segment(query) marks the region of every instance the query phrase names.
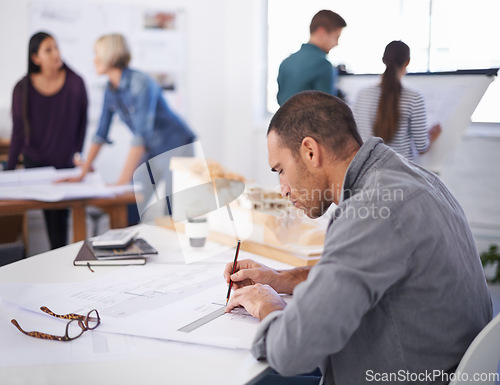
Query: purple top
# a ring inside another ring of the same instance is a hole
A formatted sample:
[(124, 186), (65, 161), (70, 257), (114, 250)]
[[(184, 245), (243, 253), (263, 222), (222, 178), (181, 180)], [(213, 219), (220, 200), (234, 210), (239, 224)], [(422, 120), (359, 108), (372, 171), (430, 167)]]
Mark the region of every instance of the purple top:
[[(83, 79), (65, 65), (66, 73), (65, 83), (57, 93), (47, 96), (40, 94), (33, 86), (28, 76), (18, 82), (13, 91), (12, 109), (13, 127), (7, 169), (15, 169), (20, 152), (32, 160), (43, 165), (59, 168), (73, 167), (72, 159), (75, 153), (82, 150), (86, 130), (87, 118), (87, 96)], [(23, 120), (23, 101), (26, 85), (28, 89), (28, 117), (30, 124), (30, 137), (26, 138)]]

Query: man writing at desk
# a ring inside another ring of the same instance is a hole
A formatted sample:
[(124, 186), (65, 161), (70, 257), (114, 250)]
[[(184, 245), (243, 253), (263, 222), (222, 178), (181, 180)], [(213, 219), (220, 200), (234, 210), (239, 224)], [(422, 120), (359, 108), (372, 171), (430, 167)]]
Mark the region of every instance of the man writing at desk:
[[(492, 317), (491, 302), (477, 250), (464, 213), (457, 202), (438, 177), (399, 156), (378, 138), (372, 138), (363, 144), (349, 107), (339, 99), (321, 92), (305, 91), (293, 97), (279, 109), (271, 121), (268, 133), (269, 162), (272, 170), (279, 173), (282, 193), (311, 218), (320, 217), (333, 202), (338, 205), (331, 219), (326, 233), (324, 251), (317, 266), (277, 271), (249, 260), (238, 261), (235, 274), (231, 274), (232, 264), (227, 265), (224, 274), (227, 281), (232, 280), (235, 289), (226, 311), (241, 306), (262, 321), (251, 351), (257, 359), (266, 359), (278, 373), (289, 376), (321, 368), (324, 384), (360, 384), (385, 379), (395, 383), (447, 383), (471, 341)], [(293, 293), (295, 299), (287, 306), (277, 293)]]

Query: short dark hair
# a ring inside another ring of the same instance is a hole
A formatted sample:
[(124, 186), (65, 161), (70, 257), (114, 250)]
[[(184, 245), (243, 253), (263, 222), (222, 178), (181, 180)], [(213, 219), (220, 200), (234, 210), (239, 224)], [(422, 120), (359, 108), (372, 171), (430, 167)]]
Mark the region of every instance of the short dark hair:
[(339, 159), (344, 159), (348, 157), (363, 144), (355, 122), (353, 114), (348, 105), (339, 98), (323, 92), (315, 91), (303, 91), (290, 98), (275, 114), (271, 120), (267, 133), (274, 131), (280, 138), (283, 144), (291, 150), (293, 155), (297, 157), (303, 138), (311, 137), (331, 151), (334, 156)]
[(327, 32), (331, 32), (338, 29), (346, 27), (347, 25), (345, 21), (341, 16), (334, 12), (330, 10), (321, 10), (314, 15), (311, 21), (310, 28), (310, 34), (314, 33), (319, 27), (325, 28)]

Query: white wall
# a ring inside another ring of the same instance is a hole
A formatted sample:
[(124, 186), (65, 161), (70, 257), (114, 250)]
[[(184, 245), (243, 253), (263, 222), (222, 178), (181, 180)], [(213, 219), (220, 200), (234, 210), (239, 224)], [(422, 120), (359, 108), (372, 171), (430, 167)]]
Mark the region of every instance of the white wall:
[[(172, 0), (168, 1), (154, 0), (101, 0), (106, 3), (127, 4), (137, 4), (143, 7), (182, 9), (186, 11), (187, 25), (187, 89), (184, 93), (188, 99), (185, 119), (199, 136), (206, 156), (217, 160), (227, 167), (254, 180), (259, 173), (255, 165), (257, 153), (254, 148), (257, 137), (265, 134), (262, 128), (266, 123), (259, 120), (264, 104), (265, 41), (263, 34), (265, 30), (265, 0), (242, 1), (238, 0)], [(1, 0), (0, 5), (0, 45), (2, 52), (0, 63), (0, 137), (9, 137), (11, 128), (10, 115), (11, 95), (14, 84), (26, 73), (27, 49), (29, 37), (28, 15), (29, 9), (29, 0)], [(106, 168), (115, 169), (113, 162), (120, 161), (127, 150), (115, 145), (100, 156), (97, 165), (99, 169)], [(119, 139), (126, 130), (118, 125), (112, 136)], [(96, 128), (95, 122), (89, 122), (88, 137), (92, 136)], [(91, 3), (96, 0), (84, 0)], [(113, 174), (104, 170), (104, 174)]]
[(11, 99), (13, 87), (26, 71), (26, 60), (28, 24), (28, 1), (22, 1), (8, 0), (0, 3), (0, 45), (2, 52), (2, 56), (0, 62), (0, 137), (9, 137), (11, 128), (10, 113)]

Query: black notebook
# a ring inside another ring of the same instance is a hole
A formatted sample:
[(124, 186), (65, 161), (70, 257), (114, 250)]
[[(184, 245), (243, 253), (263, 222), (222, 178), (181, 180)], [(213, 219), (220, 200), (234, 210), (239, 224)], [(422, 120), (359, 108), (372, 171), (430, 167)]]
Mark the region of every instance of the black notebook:
[(145, 255), (157, 254), (157, 251), (148, 243), (143, 239), (139, 238), (131, 242), (127, 247), (120, 249), (93, 249), (91, 241), (85, 240), (73, 263), (76, 266), (103, 265), (141, 265), (146, 263), (146, 259)]

